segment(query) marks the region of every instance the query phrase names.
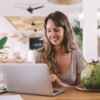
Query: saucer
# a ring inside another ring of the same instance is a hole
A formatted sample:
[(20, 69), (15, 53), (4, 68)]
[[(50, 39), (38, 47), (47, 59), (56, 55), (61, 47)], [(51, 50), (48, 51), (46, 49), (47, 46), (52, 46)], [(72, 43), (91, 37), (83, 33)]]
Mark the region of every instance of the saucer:
[(81, 85), (76, 85), (75, 89), (80, 91), (89, 92), (100, 92), (100, 89), (90, 88), (86, 88), (85, 86)]

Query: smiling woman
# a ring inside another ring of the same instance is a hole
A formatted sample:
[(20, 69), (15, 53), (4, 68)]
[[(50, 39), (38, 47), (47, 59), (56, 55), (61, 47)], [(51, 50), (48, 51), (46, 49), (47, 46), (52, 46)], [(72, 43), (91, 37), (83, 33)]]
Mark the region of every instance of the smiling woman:
[(36, 59), (36, 63), (44, 63), (48, 64), (50, 73), (50, 76), (52, 84), (64, 87), (69, 87), (71, 85), (81, 84), (80, 77), (81, 70), (83, 69), (84, 65), (84, 63), (82, 59), (83, 58), (81, 53), (78, 49), (77, 45), (75, 41), (75, 35), (72, 27), (66, 15), (63, 13), (59, 11), (55, 11), (57, 12), (51, 13), (46, 17), (46, 18), (44, 22), (45, 34), (45, 39), (44, 44), (42, 49), (37, 50)]

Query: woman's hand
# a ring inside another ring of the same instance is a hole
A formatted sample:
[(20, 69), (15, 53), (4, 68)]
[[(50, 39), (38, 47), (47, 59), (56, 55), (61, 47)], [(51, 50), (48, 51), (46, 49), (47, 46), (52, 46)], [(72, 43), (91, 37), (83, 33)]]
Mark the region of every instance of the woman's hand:
[(57, 86), (66, 87), (71, 87), (69, 85), (62, 82), (61, 81), (56, 74), (52, 74), (51, 73), (50, 78), (52, 84), (56, 84)]

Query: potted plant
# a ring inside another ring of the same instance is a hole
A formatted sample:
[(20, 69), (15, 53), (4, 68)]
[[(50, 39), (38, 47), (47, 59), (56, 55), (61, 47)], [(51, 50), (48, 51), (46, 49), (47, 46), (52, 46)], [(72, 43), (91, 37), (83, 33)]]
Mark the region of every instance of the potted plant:
[(76, 20), (75, 19), (76, 24), (77, 25), (73, 26), (73, 29), (76, 35), (76, 40), (78, 45), (81, 50), (82, 50), (83, 37), (83, 30), (80, 26), (80, 22)]

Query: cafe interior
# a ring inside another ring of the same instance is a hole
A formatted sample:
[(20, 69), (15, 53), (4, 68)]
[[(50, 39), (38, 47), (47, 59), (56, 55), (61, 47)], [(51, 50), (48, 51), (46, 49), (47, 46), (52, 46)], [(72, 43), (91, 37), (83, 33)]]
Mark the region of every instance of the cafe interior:
[[(83, 12), (85, 13), (86, 6), (82, 0), (43, 0), (45, 1), (39, 0), (35, 1), (31, 0), (27, 1), (28, 0), (22, 1), (24, 0), (10, 0), (10, 2), (9, 3), (5, 3), (5, 0), (3, 0), (3, 1), (0, 5), (0, 38), (7, 36), (8, 38), (7, 42), (5, 46), (7, 46), (7, 48), (2, 49), (3, 54), (0, 55), (0, 62), (34, 62), (34, 59), (31, 57), (34, 56), (32, 51), (42, 46), (44, 37), (44, 27), (43, 27), (45, 16), (46, 16), (50, 13), (58, 10), (64, 12), (68, 17), (74, 29), (78, 26), (80, 30), (82, 29), (83, 31), (78, 34), (76, 29), (76, 40), (78, 44), (80, 49), (83, 50), (84, 56), (87, 55), (86, 58), (88, 60), (92, 59), (87, 56), (92, 54), (87, 54), (89, 51), (89, 49), (85, 46), (86, 44), (84, 39), (85, 37), (85, 32), (84, 30), (89, 32), (88, 28), (87, 31), (85, 28), (85, 21), (84, 23), (85, 18)], [(95, 40), (96, 42), (96, 48), (95, 53), (93, 56), (96, 60), (100, 55), (100, 41), (99, 43), (100, 37), (100, 28), (99, 30), (100, 22), (99, 4), (98, 2), (98, 7), (96, 7), (97, 11), (95, 11), (96, 15), (94, 19), (96, 21), (95, 23), (95, 27), (97, 24), (97, 30), (95, 30), (97, 35), (95, 35), (97, 39)], [(85, 52), (87, 51), (83, 49), (86, 48), (88, 49), (87, 53)], [(79, 38), (83, 36), (83, 40)], [(37, 44), (37, 47), (34, 46)], [(89, 40), (89, 39), (90, 38), (86, 39)], [(89, 24), (88, 27), (90, 26)]]
[[(8, 38), (4, 48), (0, 50), (1, 54), (0, 55), (0, 63), (35, 63), (35, 52), (38, 48), (42, 47), (44, 39), (44, 21), (46, 16), (50, 13), (56, 11), (61, 11), (67, 15), (71, 24), (74, 29), (79, 28), (75, 30), (76, 37), (76, 41), (80, 49), (83, 53), (84, 58), (88, 61), (86, 62), (91, 62), (92, 59), (99, 60), (100, 60), (100, 4), (99, 6), (100, 2), (99, 0), (92, 1), (94, 0), (8, 0), (10, 1), (3, 0), (0, 4), (0, 39), (6, 36)], [(78, 30), (83, 30), (78, 33), (77, 35)], [(1, 74), (0, 79), (1, 80), (2, 80), (2, 76)], [(71, 100), (76, 100), (74, 99), (68, 99)], [(64, 97), (62, 96), (61, 100)], [(26, 97), (24, 98), (28, 98), (28, 96)], [(28, 99), (25, 99), (25, 100), (29, 100)], [(36, 99), (39, 100), (39, 99), (40, 98)], [(33, 99), (29, 99), (30, 100), (32, 100)]]

